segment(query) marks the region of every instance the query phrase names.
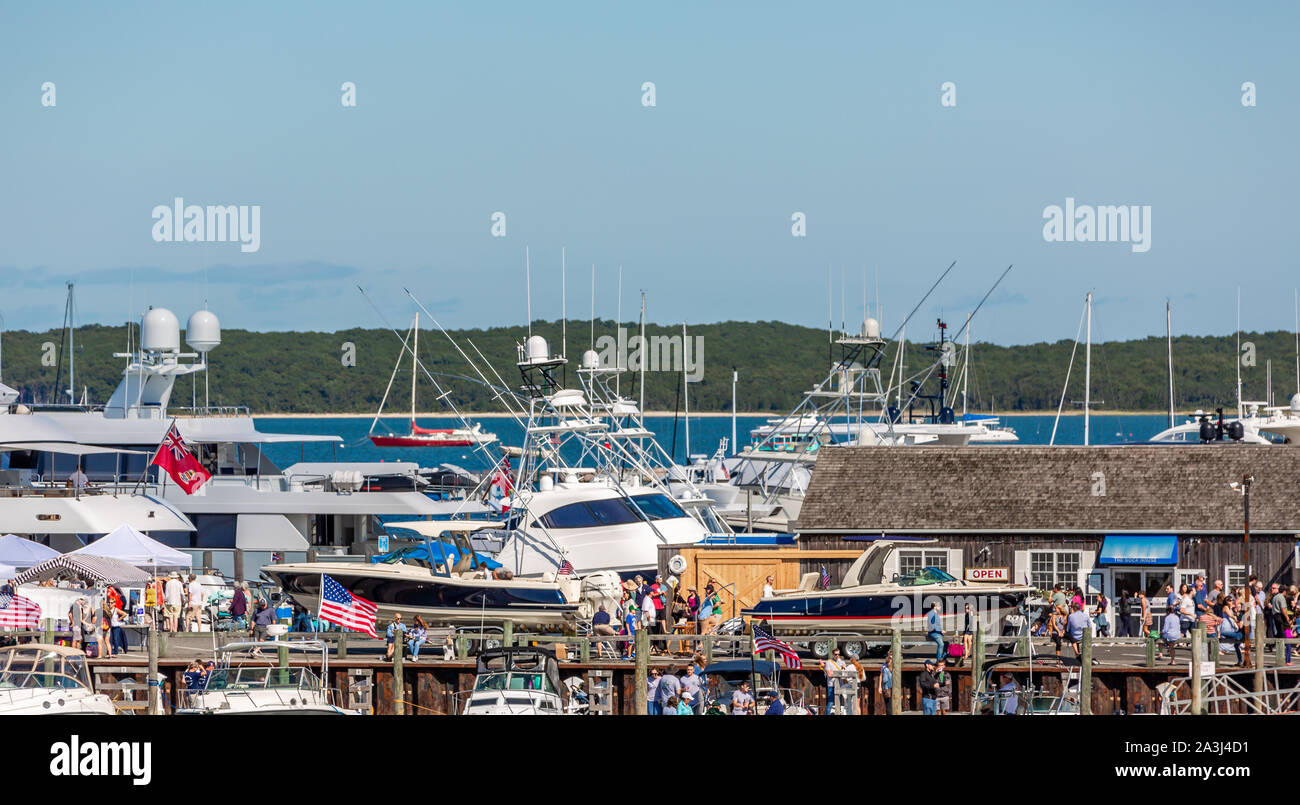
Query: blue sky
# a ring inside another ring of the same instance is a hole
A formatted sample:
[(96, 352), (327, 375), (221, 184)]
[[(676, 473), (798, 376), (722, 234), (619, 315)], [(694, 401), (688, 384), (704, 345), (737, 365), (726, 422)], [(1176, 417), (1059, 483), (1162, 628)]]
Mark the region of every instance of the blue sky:
[[(864, 269), (874, 304), (877, 270), (887, 332), (953, 259), (958, 265), (921, 315), (960, 319), (1008, 263), (1016, 266), (973, 326), (976, 339), (1012, 344), (1073, 337), (1084, 292), (1097, 294), (1096, 335), (1102, 341), (1164, 332), (1164, 299), (1172, 298), (1176, 332), (1225, 334), (1235, 329), (1235, 287), (1242, 285), (1243, 323), (1251, 329), (1291, 329), (1298, 260), (1292, 241), (1300, 104), (1294, 38), (1299, 12), (1291, 4), (810, 4), (365, 4), (233, 3), (217, 5), (131, 3), (9, 6), (0, 29), (0, 311), (11, 329), (60, 325), (65, 280), (77, 281), (81, 320), (119, 322), (148, 304), (172, 307), (184, 319), (205, 297), (229, 328), (326, 330), (381, 324), (354, 286), (364, 285), (393, 321), (406, 321), (413, 309), (399, 289), (409, 287), (451, 327), (521, 323), (525, 317), (523, 249), (532, 251), (534, 316), (558, 318), (560, 247), (568, 247), (570, 316), (589, 316), (591, 264), (597, 264), (597, 314), (613, 317), (617, 266), (623, 265), (624, 315), (631, 319), (643, 288), (652, 322), (777, 319), (824, 327), (830, 266), (838, 324), (840, 272), (847, 276), (848, 319), (860, 318)], [(151, 209), (180, 196), (195, 204), (261, 204), (261, 249), (246, 255), (235, 244), (159, 243), (151, 238)], [(1046, 243), (1042, 211), (1069, 196), (1084, 204), (1152, 205), (1151, 249), (1137, 254), (1125, 243)], [(807, 214), (807, 238), (790, 236), (794, 211)], [(507, 237), (489, 234), (494, 211), (507, 213)], [(339, 104), (344, 81), (357, 84), (357, 107)], [(941, 84), (956, 84), (957, 106), (940, 106)], [(1240, 103), (1245, 80), (1257, 84), (1257, 107)], [(57, 107), (39, 103), (46, 80), (57, 85)], [(645, 81), (656, 83), (656, 107), (640, 105)]]

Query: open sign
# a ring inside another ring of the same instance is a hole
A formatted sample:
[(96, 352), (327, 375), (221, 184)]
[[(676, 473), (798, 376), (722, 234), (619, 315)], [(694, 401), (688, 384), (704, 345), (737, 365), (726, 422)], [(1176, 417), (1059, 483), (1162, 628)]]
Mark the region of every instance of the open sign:
[(1009, 568), (1003, 567), (998, 568), (969, 568), (965, 569), (965, 580), (973, 582), (1009, 582), (1010, 578), (1010, 572)]

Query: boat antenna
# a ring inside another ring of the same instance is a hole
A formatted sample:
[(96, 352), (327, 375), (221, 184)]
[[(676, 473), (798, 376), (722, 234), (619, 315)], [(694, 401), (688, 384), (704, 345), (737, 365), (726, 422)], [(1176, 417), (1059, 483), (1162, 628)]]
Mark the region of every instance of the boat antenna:
[(1297, 394), (1300, 394), (1300, 289), (1295, 289), (1295, 314), (1296, 318), (1295, 329), (1296, 361), (1296, 382)]
[(562, 344), (561, 357), (567, 357), (567, 304), (566, 281), (567, 274), (566, 263), (566, 249), (562, 246), (562, 280), (561, 284), (562, 290)]
[(594, 262), (591, 267), (591, 316), (590, 349), (594, 349), (594, 330), (595, 308), (596, 269)]
[(1234, 357), (1234, 361), (1236, 365), (1236, 386), (1237, 416), (1240, 418), (1242, 414), (1242, 392), (1241, 369), (1241, 326), (1240, 305), (1241, 294), (1240, 285), (1237, 288), (1237, 335), (1236, 339), (1237, 345), (1236, 353)]
[(685, 465), (690, 466), (691, 446), (689, 410), (689, 379), (685, 357), (687, 353), (687, 330), (685, 321), (682, 323), (682, 364), (684, 403), (685, 441), (686, 446), (685, 459)]
[(531, 322), (532, 324), (531, 305), (531, 276), (530, 271), (529, 248), (525, 245), (526, 283), (527, 313), (527, 322), (528, 336), (531, 337), (532, 333)]
[(845, 325), (845, 270), (843, 264), (841, 267), (841, 331), (843, 334), (846, 330)]
[(834, 338), (833, 333), (833, 289), (832, 266), (828, 264), (827, 274), (828, 290), (828, 361), (832, 359)]
[(640, 415), (645, 416), (645, 380), (647, 357), (648, 357), (645, 339), (645, 293), (644, 288), (641, 292), (640, 325), (640, 341), (639, 348), (640, 378), (639, 382), (640, 390)]
[[(616, 368), (620, 370), (623, 368), (621, 364), (623, 348), (621, 332), (623, 328), (623, 323), (621, 314), (622, 294), (622, 266), (618, 265), (618, 272), (617, 299), (617, 318), (616, 327), (618, 331), (616, 334), (619, 347), (616, 351)], [(621, 371), (615, 374), (615, 395), (621, 397), (620, 391), (621, 385)]]
[(1092, 293), (1088, 292), (1086, 299), (1087, 323), (1087, 334), (1085, 346), (1085, 378), (1084, 411), (1084, 445), (1088, 446), (1090, 442), (1090, 387), (1091, 353), (1092, 303)]
[(1171, 428), (1175, 427), (1175, 412), (1174, 381), (1172, 357), (1171, 305), (1167, 298), (1166, 305), (1167, 349), (1168, 376), (1169, 394), (1169, 420)]

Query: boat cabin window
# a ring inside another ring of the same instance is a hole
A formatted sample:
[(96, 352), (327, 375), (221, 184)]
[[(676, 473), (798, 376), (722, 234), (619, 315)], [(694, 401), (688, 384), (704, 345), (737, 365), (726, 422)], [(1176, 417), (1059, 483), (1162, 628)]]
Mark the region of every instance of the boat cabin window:
[(0, 655), (0, 690), (22, 688), (90, 688), (89, 674), (83, 657), (36, 649), (17, 647)]
[(686, 512), (666, 495), (656, 493), (635, 496), (631, 498), (639, 513), (625, 500), (621, 498), (581, 502), (559, 507), (539, 518), (542, 525), (548, 528), (584, 528), (624, 524), (642, 521), (643, 519), (660, 520), (687, 517)]

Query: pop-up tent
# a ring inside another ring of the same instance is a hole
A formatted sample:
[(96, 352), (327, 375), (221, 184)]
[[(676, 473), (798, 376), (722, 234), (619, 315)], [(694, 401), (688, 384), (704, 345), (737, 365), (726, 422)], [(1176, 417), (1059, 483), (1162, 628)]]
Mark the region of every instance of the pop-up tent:
[(101, 538), (66, 555), (73, 556), (97, 556), (114, 558), (140, 568), (161, 569), (189, 568), (192, 564), (192, 556), (172, 548), (147, 536), (125, 523)]
[(0, 564), (11, 566), (18, 569), (23, 569), (37, 565), (46, 560), (60, 555), (59, 551), (53, 549), (40, 543), (10, 534), (0, 537)]

